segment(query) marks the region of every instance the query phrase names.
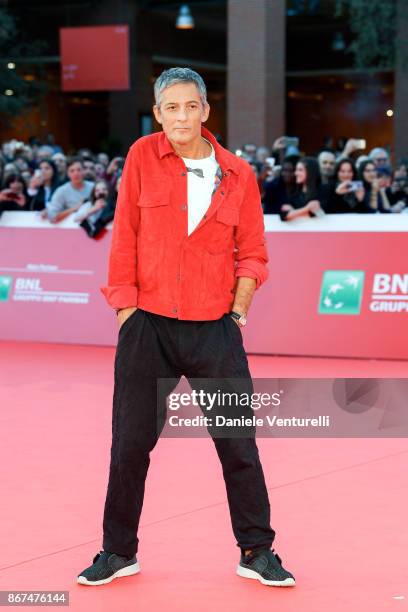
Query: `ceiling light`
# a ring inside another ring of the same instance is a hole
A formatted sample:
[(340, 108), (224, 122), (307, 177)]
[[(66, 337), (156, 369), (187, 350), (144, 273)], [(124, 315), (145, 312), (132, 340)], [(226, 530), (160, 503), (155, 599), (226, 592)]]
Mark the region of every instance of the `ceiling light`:
[(194, 28), (194, 20), (192, 16), (188, 5), (185, 4), (180, 7), (179, 13), (176, 20), (176, 29), (190, 29)]

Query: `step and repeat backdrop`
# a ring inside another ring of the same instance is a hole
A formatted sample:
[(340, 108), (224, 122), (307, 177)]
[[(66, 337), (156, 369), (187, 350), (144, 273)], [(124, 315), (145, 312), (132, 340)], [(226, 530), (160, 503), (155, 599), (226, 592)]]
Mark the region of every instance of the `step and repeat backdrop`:
[[(269, 279), (255, 294), (244, 333), (244, 343), (248, 353), (395, 359), (408, 359), (408, 215), (332, 215), (316, 219), (301, 219), (288, 223), (283, 222), (275, 215), (264, 215), (269, 257)], [(115, 312), (108, 306), (99, 288), (106, 284), (111, 226), (99, 240), (91, 240), (82, 229), (69, 218), (56, 226), (30, 212), (4, 212), (0, 219), (0, 339), (100, 345), (116, 345), (118, 329)]]

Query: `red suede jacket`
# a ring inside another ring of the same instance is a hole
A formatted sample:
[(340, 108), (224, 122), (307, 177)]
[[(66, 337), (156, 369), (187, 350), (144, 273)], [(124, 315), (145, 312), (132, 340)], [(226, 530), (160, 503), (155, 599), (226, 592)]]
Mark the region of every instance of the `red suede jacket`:
[(234, 299), (236, 277), (243, 276), (256, 279), (257, 289), (268, 277), (263, 215), (259, 191), (255, 175), (250, 165), (221, 146), (210, 131), (202, 126), (202, 135), (212, 143), (216, 158), (222, 171), (222, 177), (205, 215), (193, 232), (188, 236), (187, 177), (185, 164), (177, 154), (163, 131), (140, 138), (130, 147), (123, 170), (113, 224), (108, 277), (108, 285), (100, 288), (110, 306), (116, 308), (137, 306), (154, 313), (186, 320), (216, 320), (231, 309)]

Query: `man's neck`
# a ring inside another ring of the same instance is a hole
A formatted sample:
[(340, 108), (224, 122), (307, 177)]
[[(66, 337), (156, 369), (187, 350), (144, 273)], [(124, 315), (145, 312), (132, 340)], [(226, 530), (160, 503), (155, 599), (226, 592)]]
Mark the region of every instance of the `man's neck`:
[(84, 186), (84, 181), (82, 181), (78, 183), (73, 183), (71, 180), (71, 185), (74, 189), (81, 190)]
[(211, 154), (212, 150), (211, 146), (207, 140), (206, 140), (200, 135), (198, 138), (191, 142), (185, 144), (181, 144), (172, 142), (171, 143), (177, 155), (190, 159), (201, 159), (209, 157)]

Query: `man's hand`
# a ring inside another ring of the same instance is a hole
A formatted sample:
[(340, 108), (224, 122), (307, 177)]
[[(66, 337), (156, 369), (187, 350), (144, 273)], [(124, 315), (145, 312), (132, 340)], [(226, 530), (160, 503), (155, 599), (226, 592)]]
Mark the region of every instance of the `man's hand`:
[(358, 150), (360, 150), (359, 144), (359, 140), (354, 138), (350, 138), (346, 143), (343, 151), (341, 156), (344, 157), (348, 157), (353, 153)]
[(237, 319), (230, 315), (229, 315), (230, 317), (239, 328), (240, 330), (242, 326), (239, 323)]
[[(237, 279), (235, 290), (235, 298), (231, 310), (240, 314), (247, 314), (249, 310), (252, 299), (255, 291), (256, 285), (256, 280), (252, 278), (242, 276)], [(238, 326), (241, 330), (241, 326), (236, 319), (230, 315), (230, 316)]]
[(129, 308), (124, 308), (120, 310), (117, 314), (118, 321), (119, 325), (119, 330), (128, 317), (135, 311), (137, 310), (137, 307), (127, 307)]

